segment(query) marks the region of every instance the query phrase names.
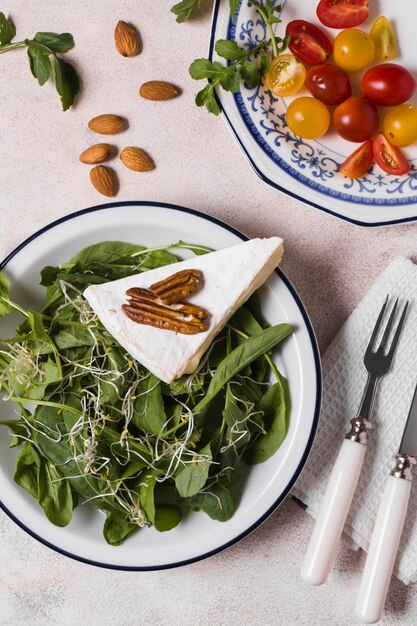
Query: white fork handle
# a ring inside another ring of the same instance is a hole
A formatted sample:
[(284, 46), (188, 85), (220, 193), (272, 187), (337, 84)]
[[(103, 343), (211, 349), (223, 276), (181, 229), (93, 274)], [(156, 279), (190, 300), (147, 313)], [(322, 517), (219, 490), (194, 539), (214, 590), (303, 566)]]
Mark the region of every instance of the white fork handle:
[(411, 485), (411, 480), (389, 476), (378, 512), (362, 578), (355, 611), (356, 615), (362, 622), (373, 623), (379, 620), (382, 614), (403, 527), (409, 500)]
[(366, 445), (350, 440), (344, 439), (331, 474), (330, 480), (326, 490), (305, 557), (301, 572), (301, 576), (306, 583), (312, 585), (320, 585), (325, 582), (332, 565), (337, 547), (358, 481), (366, 449)]

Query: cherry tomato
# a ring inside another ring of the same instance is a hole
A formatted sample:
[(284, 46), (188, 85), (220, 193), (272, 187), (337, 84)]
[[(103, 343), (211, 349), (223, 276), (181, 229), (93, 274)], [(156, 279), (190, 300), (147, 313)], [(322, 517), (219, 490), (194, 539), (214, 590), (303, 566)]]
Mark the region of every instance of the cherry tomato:
[(394, 146), (401, 147), (407, 146), (417, 141), (417, 108), (410, 104), (403, 104), (389, 110), (383, 121), (383, 131), (385, 136)]
[(313, 65), (325, 62), (328, 57), (331, 53), (333, 48), (332, 43), (325, 33), (315, 25), (303, 20), (295, 20), (288, 23), (285, 34), (290, 36), (289, 50), (302, 62)]
[(355, 27), (365, 21), (368, 16), (369, 11), (368, 6), (368, 0), (320, 0), (316, 10), (317, 15), (320, 21), (326, 26), (339, 29)]
[(339, 104), (351, 96), (351, 86), (349, 78), (346, 72), (337, 66), (325, 63), (311, 67), (307, 73), (306, 80), (306, 86), (313, 96), (320, 100), (327, 105), (334, 105)]
[(291, 54), (282, 54), (272, 60), (266, 73), (263, 80), (265, 85), (274, 95), (283, 97), (292, 95), (299, 91), (303, 86), (305, 81), (306, 71), (303, 64)]
[(369, 169), (374, 161), (373, 148), (373, 144), (372, 140), (368, 140), (353, 152), (343, 163), (340, 168), (341, 173), (350, 178), (361, 178)]
[(381, 132), (373, 140), (373, 145), (374, 155), (377, 163), (386, 173), (397, 175), (402, 175), (407, 173), (410, 168), (408, 161), (398, 147), (392, 145)]
[(373, 62), (375, 54), (375, 47), (372, 39), (368, 34), (361, 30), (352, 28), (340, 32), (336, 37), (334, 43), (334, 59), (337, 65), (348, 71), (356, 71), (362, 69)]
[(373, 23), (370, 31), (370, 35), (375, 45), (375, 59), (385, 61), (390, 60), (395, 58), (397, 54), (397, 45), (395, 35), (390, 23), (385, 16), (379, 16)]
[(338, 134), (348, 141), (357, 142), (362, 142), (368, 140), (377, 132), (379, 124), (379, 119), (377, 110), (374, 104), (365, 98), (360, 96), (354, 96), (346, 100), (335, 108), (333, 115), (333, 123)]
[(395, 106), (406, 102), (413, 94), (416, 88), (417, 84), (416, 80), (411, 72), (402, 66), (391, 63), (384, 63), (371, 68), (364, 73), (361, 83), (362, 94), (375, 103), (382, 106)]
[(310, 139), (315, 139), (320, 137), (325, 134), (328, 129), (330, 122), (330, 114), (327, 107), (321, 102), (315, 98), (309, 97), (299, 97), (290, 103), (287, 110), (286, 117), (286, 122), (291, 131), (295, 134), (303, 138)]

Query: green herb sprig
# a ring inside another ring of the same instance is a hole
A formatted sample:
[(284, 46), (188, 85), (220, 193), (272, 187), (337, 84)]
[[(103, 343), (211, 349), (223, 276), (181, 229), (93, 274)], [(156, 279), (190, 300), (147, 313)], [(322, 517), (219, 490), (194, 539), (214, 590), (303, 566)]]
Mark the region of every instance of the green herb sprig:
[(0, 12), (0, 54), (19, 48), (26, 47), (31, 71), (42, 87), (51, 76), (61, 100), (63, 109), (67, 110), (73, 103), (76, 95), (80, 88), (80, 81), (75, 69), (72, 65), (57, 55), (68, 52), (75, 44), (71, 33), (63, 33), (59, 34), (48, 32), (39, 32), (31, 39), (26, 39), (16, 42), (12, 42), (16, 34), (15, 25), (5, 17), (4, 13)]
[[(217, 115), (222, 112), (215, 95), (215, 88), (219, 86), (226, 91), (233, 92), (240, 91), (241, 79), (250, 87), (255, 87), (262, 82), (262, 77), (269, 67), (269, 60), (268, 49), (272, 47), (273, 57), (278, 56), (287, 48), (289, 41), (288, 35), (283, 38), (275, 36), (272, 26), (280, 22), (279, 14), (281, 10), (281, 5), (274, 6), (270, 0), (266, 0), (264, 7), (258, 2), (253, 1), (252, 4), (264, 20), (268, 30), (269, 38), (263, 40), (249, 50), (239, 47), (237, 43), (227, 39), (217, 40), (215, 44), (215, 52), (230, 63), (224, 65), (217, 61), (213, 62), (205, 58), (195, 60), (189, 67), (189, 73), (194, 80), (208, 79), (209, 83), (196, 95), (195, 101), (198, 106), (205, 106), (209, 112)], [(240, 2), (231, 0), (230, 4), (231, 20)], [(260, 59), (260, 65), (252, 60), (258, 54)]]

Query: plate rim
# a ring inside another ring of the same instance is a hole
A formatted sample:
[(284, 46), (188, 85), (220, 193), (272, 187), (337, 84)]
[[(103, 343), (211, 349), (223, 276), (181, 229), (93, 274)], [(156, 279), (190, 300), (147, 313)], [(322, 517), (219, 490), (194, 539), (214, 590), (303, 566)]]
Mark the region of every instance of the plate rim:
[[(56, 552), (77, 561), (105, 569), (124, 571), (156, 571), (170, 569), (187, 565), (206, 559), (221, 552), (246, 537), (264, 522), (277, 508), (286, 497), (296, 481), (302, 470), (310, 453), (317, 429), (322, 401), (322, 372), (320, 355), (316, 337), (312, 324), (302, 301), (295, 288), (282, 270), (278, 266), (274, 271), (284, 283), (294, 300), (303, 318), (309, 338), (315, 364), (316, 396), (312, 423), (306, 446), (302, 456), (292, 476), (284, 490), (269, 508), (252, 524), (237, 536), (216, 548), (194, 557), (166, 564), (151, 566), (142, 566), (122, 565), (101, 562), (75, 554), (56, 545), (39, 535), (16, 517), (3, 503), (0, 498), (0, 509), (23, 530), (42, 544)], [(170, 203), (140, 200), (142, 201), (122, 201), (107, 203), (86, 208), (61, 217), (50, 222), (33, 233), (14, 248), (0, 263), (1, 272), (13, 258), (30, 243), (46, 232), (61, 224), (86, 214), (119, 207), (136, 206), (160, 207), (193, 215), (211, 222), (227, 230), (245, 242), (250, 238), (231, 225), (215, 217), (187, 207)]]
[[(282, 185), (271, 180), (259, 167), (255, 162), (233, 124), (225, 108), (222, 104), (215, 89), (214, 93), (217, 103), (221, 110), (221, 113), (229, 129), (236, 140), (239, 147), (247, 159), (252, 168), (261, 180), (284, 194), (327, 214), (352, 224), (368, 228), (393, 226), (410, 223), (417, 221), (417, 215), (390, 220), (371, 222), (361, 220), (346, 216), (321, 205), (318, 202), (308, 199), (297, 193), (287, 189)], [(214, 61), (215, 32), (216, 30), (221, 0), (215, 0), (213, 8), (211, 23), (211, 28), (208, 53), (208, 57), (210, 61)], [(239, 107), (238, 112), (241, 114)]]

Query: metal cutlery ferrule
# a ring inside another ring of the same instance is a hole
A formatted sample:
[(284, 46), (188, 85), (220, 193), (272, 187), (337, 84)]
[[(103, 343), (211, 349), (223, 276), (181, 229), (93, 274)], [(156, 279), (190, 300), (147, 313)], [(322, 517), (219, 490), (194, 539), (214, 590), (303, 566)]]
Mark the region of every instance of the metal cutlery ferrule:
[(366, 445), (367, 443), (367, 431), (372, 429), (372, 425), (367, 419), (360, 417), (355, 417), (350, 420), (351, 427), (349, 431), (344, 438), (361, 444)]
[(398, 453), (395, 458), (395, 464), (390, 473), (390, 475), (395, 477), (404, 479), (410, 481), (412, 480), (412, 474), (413, 466), (417, 463), (416, 458), (409, 455), (405, 454)]

